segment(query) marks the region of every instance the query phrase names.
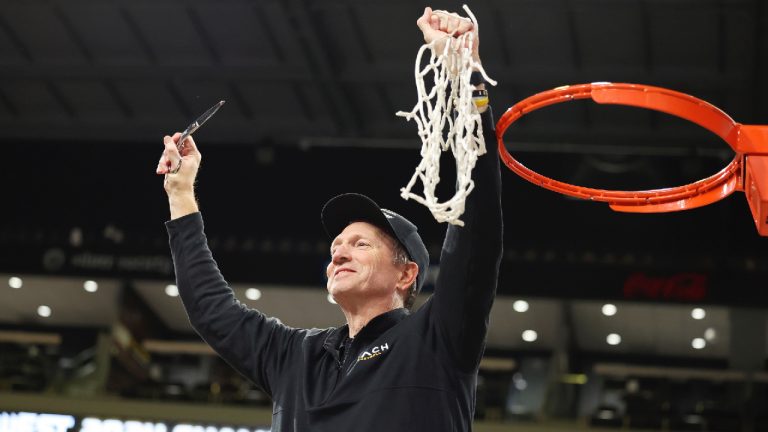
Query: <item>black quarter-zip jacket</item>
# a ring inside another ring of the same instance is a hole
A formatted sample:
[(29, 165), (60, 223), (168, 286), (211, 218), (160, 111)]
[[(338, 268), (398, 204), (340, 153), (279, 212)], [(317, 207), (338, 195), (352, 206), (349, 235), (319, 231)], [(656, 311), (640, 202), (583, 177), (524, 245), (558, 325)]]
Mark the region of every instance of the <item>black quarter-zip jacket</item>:
[(433, 295), (415, 312), (397, 308), (374, 318), (350, 341), (347, 326), (325, 329), (294, 329), (238, 302), (220, 272), (207, 245), (201, 213), (195, 213), (167, 222), (178, 287), (192, 325), (205, 341), (233, 367), (269, 394), (273, 401), (272, 430), (281, 432), (410, 431), (471, 431), (474, 411), (477, 372), (484, 348), (490, 310), (494, 299), (502, 248), (502, 227), (499, 161), (490, 109), (482, 116), (487, 153), (478, 159), (473, 175), (476, 187), (468, 197), (462, 219), (466, 226), (448, 226), (440, 258), (440, 270)]

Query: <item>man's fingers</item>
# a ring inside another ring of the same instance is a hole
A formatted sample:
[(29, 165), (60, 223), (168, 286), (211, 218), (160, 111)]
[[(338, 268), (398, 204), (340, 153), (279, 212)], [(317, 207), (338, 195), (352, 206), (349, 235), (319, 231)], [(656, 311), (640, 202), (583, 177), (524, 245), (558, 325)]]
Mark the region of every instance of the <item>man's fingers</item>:
[(188, 159), (186, 163), (191, 163), (195, 166), (199, 166), (201, 159), (201, 155), (192, 137), (186, 137), (183, 148), (180, 153), (178, 146), (178, 141), (182, 134), (177, 132), (172, 136), (165, 136), (163, 140), (164, 142), (164, 149), (157, 166), (156, 171), (157, 174), (175, 174), (182, 165), (183, 159)]
[(432, 17), (433, 28), (454, 36), (459, 36), (473, 29), (473, 24), (470, 20), (452, 13), (447, 13), (443, 11), (437, 11), (432, 13)]
[[(181, 160), (181, 155), (180, 155), (173, 138), (169, 136), (164, 136), (164, 150), (159, 162), (157, 170), (157, 174), (166, 174), (178, 167)], [(174, 135), (175, 138), (179, 138)]]
[(459, 19), (457, 31), (457, 34), (460, 35), (473, 30), (474, 26), (472, 22), (464, 19)]
[(167, 149), (168, 148), (167, 143), (170, 137), (166, 136), (164, 139), (164, 148), (157, 165), (156, 172), (158, 174), (167, 174), (170, 163), (168, 157), (169, 157)]
[(162, 155), (161, 155), (160, 159), (156, 168), (156, 174), (164, 174), (167, 172), (167, 168), (165, 164), (164, 154)]
[(443, 11), (439, 11), (432, 14), (436, 17), (437, 30), (447, 33), (450, 33), (451, 29), (451, 23), (452, 17), (444, 12)]
[(453, 34), (459, 31), (460, 19), (457, 18), (453, 16), (450, 16), (448, 22), (449, 20), (449, 33)]
[(183, 156), (194, 155), (198, 153), (199, 153), (195, 142), (192, 136), (188, 136), (185, 140), (184, 145), (182, 149), (181, 155)]
[(431, 8), (426, 7), (422, 16), (417, 21), (417, 25), (423, 34), (425, 43), (430, 43), (437, 39), (445, 36), (446, 35), (439, 30), (440, 23), (438, 15), (433, 12)]
[(431, 27), (431, 22), (430, 24), (432, 13), (431, 8), (426, 7), (421, 17), (418, 18), (416, 22), (419, 29), (423, 32), (428, 31)]
[(167, 155), (167, 152), (164, 150), (158, 162), (157, 168), (156, 169), (156, 173), (159, 174), (165, 174), (168, 170), (170, 166), (170, 162)]
[(180, 159), (182, 155), (180, 155), (175, 141), (171, 137), (167, 136), (164, 139), (165, 150), (164, 151), (168, 156), (173, 158)]
[(439, 16), (435, 14), (431, 14), (433, 15), (430, 15), (430, 19), (429, 24), (430, 22), (430, 27), (434, 30), (439, 30), (440, 23)]

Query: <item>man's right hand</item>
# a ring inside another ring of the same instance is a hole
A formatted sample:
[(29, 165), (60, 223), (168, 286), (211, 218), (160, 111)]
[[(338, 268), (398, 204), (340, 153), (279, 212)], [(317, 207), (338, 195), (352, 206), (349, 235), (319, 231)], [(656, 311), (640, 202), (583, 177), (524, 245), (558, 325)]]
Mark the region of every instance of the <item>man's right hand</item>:
[(435, 48), (439, 54), (443, 51), (444, 44), (443, 40), (447, 40), (450, 37), (458, 37), (468, 32), (475, 32), (474, 43), (472, 49), (472, 55), (475, 61), (479, 62), (479, 37), (472, 22), (466, 18), (460, 17), (456, 14), (447, 14), (440, 11), (433, 11), (430, 7), (426, 7), (422, 16), (418, 18), (417, 25), (423, 34), (425, 42), (428, 44), (437, 41)]
[(177, 132), (172, 136), (164, 136), (164, 143), (165, 147), (155, 172), (159, 175), (164, 175), (164, 187), (169, 199), (171, 219), (175, 219), (199, 211), (194, 194), (194, 183), (202, 158), (192, 137), (187, 138), (180, 153), (176, 144), (182, 133)]

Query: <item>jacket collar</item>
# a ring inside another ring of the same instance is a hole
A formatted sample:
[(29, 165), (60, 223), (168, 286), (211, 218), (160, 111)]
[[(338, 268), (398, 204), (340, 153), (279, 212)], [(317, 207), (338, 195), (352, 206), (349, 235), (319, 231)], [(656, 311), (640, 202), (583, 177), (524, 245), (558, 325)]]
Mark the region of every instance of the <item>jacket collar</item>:
[[(398, 308), (386, 312), (375, 317), (364, 326), (357, 335), (355, 339), (361, 340), (364, 339), (374, 339), (388, 330), (410, 315), (410, 310), (403, 308)], [(343, 341), (348, 335), (348, 324), (342, 326), (331, 330), (322, 347), (336, 357), (338, 356), (338, 349)]]

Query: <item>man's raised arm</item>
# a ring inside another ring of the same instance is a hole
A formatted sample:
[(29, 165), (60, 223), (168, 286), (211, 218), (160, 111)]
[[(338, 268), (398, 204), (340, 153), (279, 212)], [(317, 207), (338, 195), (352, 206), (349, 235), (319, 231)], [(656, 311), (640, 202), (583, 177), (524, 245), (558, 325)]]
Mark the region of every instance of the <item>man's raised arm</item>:
[(164, 186), (168, 196), (171, 218), (165, 225), (168, 230), (178, 289), (192, 326), (209, 345), (226, 361), (233, 367), (272, 395), (275, 388), (275, 381), (281, 374), (283, 368), (291, 364), (290, 349), (300, 331), (288, 328), (278, 321), (240, 303), (219, 270), (208, 246), (201, 215), (198, 208), (194, 192), (194, 183), (201, 159), (201, 155), (191, 137), (187, 140), (180, 154), (175, 144), (181, 134), (164, 137), (165, 149), (156, 169), (157, 174), (165, 175)]
[[(464, 227), (449, 225), (440, 258), (440, 271), (432, 301), (432, 313), (437, 325), (447, 338), (448, 348), (458, 367), (465, 371), (471, 371), (478, 366), (483, 351), (488, 324), (488, 318), (495, 294), (502, 252), (503, 236), (500, 194), (501, 185), (499, 160), (495, 136), (494, 122), (489, 107), (485, 105), (477, 107), (482, 116), (483, 132), (487, 153), (479, 157), (473, 172), (474, 189), (467, 199), (463, 217)], [(470, 22), (449, 15), (434, 13), (428, 7), (417, 22), (427, 43), (475, 30)], [(475, 62), (480, 63), (479, 48), (479, 36), (475, 34), (472, 54)], [(485, 89), (484, 84), (478, 84), (477, 89)]]

